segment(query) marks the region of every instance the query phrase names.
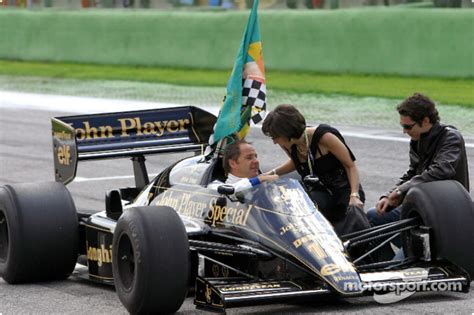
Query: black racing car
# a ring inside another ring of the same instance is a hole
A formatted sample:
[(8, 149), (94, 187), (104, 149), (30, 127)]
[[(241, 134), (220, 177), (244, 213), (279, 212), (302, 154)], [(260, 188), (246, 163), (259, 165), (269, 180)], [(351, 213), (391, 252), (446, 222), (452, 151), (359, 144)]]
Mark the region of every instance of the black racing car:
[[(217, 190), (208, 188), (208, 184), (217, 179), (224, 181), (225, 177), (219, 158), (206, 159), (203, 151), (216, 119), (214, 115), (193, 106), (166, 109), (52, 118), (52, 129), (56, 182), (7, 185), (0, 187), (0, 275), (10, 284), (65, 279), (75, 270), (93, 281), (113, 284), (121, 302), (132, 313), (178, 311), (189, 291), (194, 292), (196, 307), (218, 310), (241, 305), (305, 300), (324, 295), (347, 297), (395, 292), (405, 289), (408, 284), (417, 291), (430, 290), (434, 284), (449, 290), (468, 292), (474, 271), (473, 239), (474, 213), (472, 200), (464, 188), (456, 181), (440, 181), (419, 185), (408, 193), (403, 204), (402, 219), (398, 222), (338, 236), (331, 225), (321, 214), (299, 181), (288, 178), (257, 186), (241, 193), (234, 193), (233, 188), (222, 184)], [(77, 213), (72, 199), (65, 185), (74, 179), (79, 160), (131, 157), (136, 186), (106, 192), (105, 210), (91, 215)], [(171, 165), (150, 181), (145, 166), (145, 154), (191, 151), (198, 153)], [(389, 243), (399, 235), (406, 258), (395, 261)]]

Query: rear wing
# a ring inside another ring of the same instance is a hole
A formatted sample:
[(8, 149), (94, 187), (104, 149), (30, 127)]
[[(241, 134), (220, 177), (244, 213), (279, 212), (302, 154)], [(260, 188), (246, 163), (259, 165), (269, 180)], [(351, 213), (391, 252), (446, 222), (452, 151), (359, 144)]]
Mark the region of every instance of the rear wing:
[(201, 151), (206, 146), (216, 120), (215, 115), (193, 106), (158, 109), (86, 115), (56, 117), (52, 119), (52, 128), (55, 180), (66, 184), (72, 181), (76, 174), (78, 161), (85, 160), (127, 157), (142, 157), (148, 154), (189, 151)]

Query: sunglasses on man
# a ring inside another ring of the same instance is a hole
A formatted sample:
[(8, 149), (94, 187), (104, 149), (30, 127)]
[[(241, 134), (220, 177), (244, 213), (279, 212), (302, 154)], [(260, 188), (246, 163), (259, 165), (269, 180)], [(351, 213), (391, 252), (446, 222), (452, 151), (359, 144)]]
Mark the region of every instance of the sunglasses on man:
[(417, 124), (416, 122), (412, 124), (400, 124), (401, 127), (405, 130), (410, 130)]

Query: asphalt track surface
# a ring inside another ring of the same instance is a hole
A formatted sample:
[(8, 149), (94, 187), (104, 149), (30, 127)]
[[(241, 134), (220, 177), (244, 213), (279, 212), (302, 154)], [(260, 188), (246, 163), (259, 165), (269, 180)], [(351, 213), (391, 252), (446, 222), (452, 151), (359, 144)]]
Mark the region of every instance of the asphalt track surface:
[[(64, 115), (63, 112), (50, 110), (18, 109), (0, 107), (0, 185), (25, 182), (53, 181), (53, 170), (50, 125), (50, 117)], [(94, 284), (73, 275), (65, 281), (20, 285), (8, 285), (0, 278), (0, 314), (102, 314), (106, 313), (119, 314), (126, 313), (112, 287)], [(379, 304), (370, 297), (332, 300), (323, 298), (304, 304), (280, 304), (246, 307), (227, 310), (228, 314), (305, 314), (335, 312), (342, 313), (375, 313), (379, 314), (408, 313), (472, 314), (474, 310), (474, 290), (467, 294), (446, 292), (428, 293), (418, 293), (398, 303), (385, 305)], [(361, 129), (339, 126), (357, 157), (361, 180), (367, 195), (366, 209), (374, 204), (380, 194), (386, 191), (406, 169), (408, 161), (408, 144), (402, 140), (396, 140), (400, 135), (400, 130), (372, 130), (366, 127), (365, 132), (376, 137), (350, 136), (353, 134), (360, 135)], [(77, 180), (68, 186), (79, 209), (92, 212), (104, 209), (104, 196), (106, 190), (134, 185), (130, 160), (124, 159), (81, 163), (78, 168)], [(283, 153), (267, 139), (263, 137), (259, 129), (252, 129), (249, 138), (257, 148), (262, 170), (267, 170), (276, 166), (285, 159)], [(183, 155), (171, 154), (159, 156), (149, 156), (147, 165), (149, 173), (156, 173)], [(192, 297), (187, 297), (178, 314), (189, 314), (202, 313), (194, 308)], [(474, 149), (471, 145), (467, 150), (470, 164), (470, 180), (474, 184)], [(466, 249), (466, 255), (473, 255), (472, 249)]]

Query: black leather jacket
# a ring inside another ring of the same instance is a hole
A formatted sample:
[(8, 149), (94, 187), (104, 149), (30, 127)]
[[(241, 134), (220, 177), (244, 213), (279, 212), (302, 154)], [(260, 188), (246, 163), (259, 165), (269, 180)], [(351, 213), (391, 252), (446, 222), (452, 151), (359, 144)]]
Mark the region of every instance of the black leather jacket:
[(410, 142), (410, 165), (408, 170), (401, 178), (394, 188), (398, 188), (403, 195), (412, 187), (420, 183), (441, 180), (453, 179), (459, 181), (469, 192), (469, 179), (467, 159), (464, 140), (461, 134), (455, 127), (443, 125), (439, 123), (435, 123), (428, 133), (422, 134), (419, 140)]

